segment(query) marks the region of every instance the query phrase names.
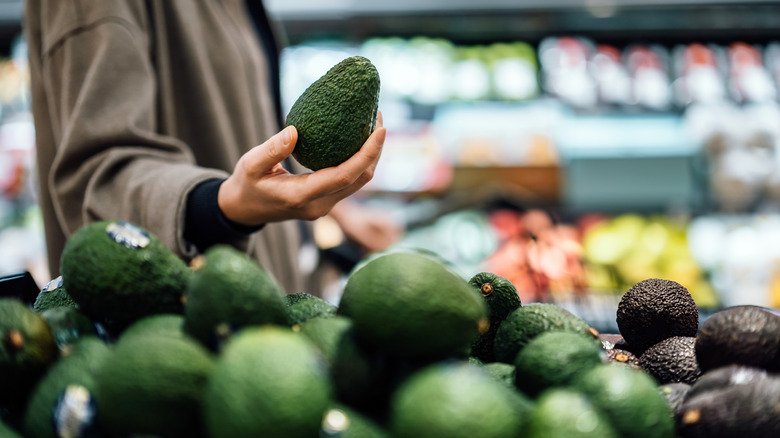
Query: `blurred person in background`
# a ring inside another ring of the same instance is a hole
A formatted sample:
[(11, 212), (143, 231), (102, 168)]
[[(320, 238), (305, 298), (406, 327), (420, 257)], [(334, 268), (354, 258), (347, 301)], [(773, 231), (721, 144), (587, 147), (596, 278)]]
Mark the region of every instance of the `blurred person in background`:
[(283, 129), (279, 89), (279, 37), (260, 0), (73, 0), (26, 0), (23, 25), (28, 44), (40, 190), (51, 276), (57, 276), (61, 251), (67, 238), (82, 225), (97, 220), (126, 220), (147, 230), (187, 261), (215, 244), (229, 244), (246, 252), (264, 266), (288, 293), (305, 292), (321, 295), (317, 272), (318, 259), (310, 238), (311, 221), (328, 214), (339, 223), (346, 236), (366, 253), (383, 249), (397, 240), (404, 229), (389, 216), (370, 211), (360, 203), (345, 199), (362, 188), (373, 176), (386, 135), (380, 124), (358, 153), (341, 165), (309, 173), (289, 158), (298, 136), (294, 128)]

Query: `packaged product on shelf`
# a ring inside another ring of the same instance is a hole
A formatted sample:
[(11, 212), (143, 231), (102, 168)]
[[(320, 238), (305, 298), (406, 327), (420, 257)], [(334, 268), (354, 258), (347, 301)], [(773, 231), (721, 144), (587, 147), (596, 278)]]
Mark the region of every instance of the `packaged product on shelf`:
[(631, 76), (631, 98), (633, 103), (652, 110), (668, 110), (672, 105), (672, 93), (668, 57), (668, 52), (661, 46), (633, 45), (627, 49), (624, 56), (628, 71)]
[(741, 102), (766, 102), (775, 100), (777, 96), (777, 91), (769, 73), (765, 66), (761, 52), (757, 47), (741, 42), (734, 42), (728, 48), (729, 72), (729, 85), (730, 91), (736, 101)]

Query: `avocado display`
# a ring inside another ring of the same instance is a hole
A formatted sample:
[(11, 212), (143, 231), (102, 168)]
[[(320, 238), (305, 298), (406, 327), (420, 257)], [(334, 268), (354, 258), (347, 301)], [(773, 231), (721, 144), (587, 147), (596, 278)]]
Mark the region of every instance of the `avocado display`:
[(761, 377), (755, 378), (742, 383), (735, 382), (719, 389), (708, 390), (686, 398), (676, 417), (677, 430), (679, 438), (724, 438), (743, 437), (768, 438), (780, 436), (780, 377), (770, 374), (766, 374)]
[(478, 436), (482, 438), (517, 438), (529, 412), (520, 410), (514, 391), (487, 375), (479, 366), (463, 361), (453, 361), (433, 364), (414, 373), (405, 380), (392, 396), (389, 429), (393, 436), (424, 438), (470, 438)]
[(605, 363), (587, 370), (575, 377), (572, 386), (586, 395), (596, 408), (603, 412), (616, 432), (621, 436), (629, 436), (637, 438), (675, 438), (675, 430), (673, 414), (666, 400), (659, 390), (656, 382), (644, 372), (610, 363)]
[(471, 346), (471, 355), (487, 363), (495, 361), (494, 344), (494, 338), (499, 326), (509, 313), (519, 308), (522, 304), (516, 288), (508, 279), (490, 272), (481, 272), (474, 275), (468, 282), (480, 291), (488, 308), (488, 317), (490, 326), (487, 332), (481, 335)]
[(30, 391), (37, 381), (58, 358), (59, 352), (51, 330), (44, 318), (22, 302), (15, 298), (0, 298), (0, 405), (7, 403), (14, 405), (24, 402)]
[(205, 386), (214, 366), (214, 359), (209, 351), (195, 339), (160, 335), (130, 336), (118, 341), (95, 375), (97, 407), (100, 425), (112, 436), (152, 435), (162, 438), (203, 436), (202, 407)]
[(527, 427), (521, 436), (528, 438), (616, 438), (620, 436), (612, 426), (604, 413), (595, 407), (586, 395), (576, 389), (561, 387), (554, 387), (546, 390), (538, 397), (534, 410), (530, 414)]
[(286, 126), (295, 126), (299, 135), (292, 155), (302, 165), (312, 170), (316, 170), (339, 165), (359, 150), (376, 127), (377, 121), (380, 80), (377, 69), (367, 58), (360, 56), (352, 56), (341, 61), (313, 83), (299, 96), (290, 109), (285, 122)]
[(694, 349), (696, 337), (674, 336), (661, 341), (647, 349), (640, 357), (640, 363), (643, 369), (652, 376), (661, 384), (680, 382), (690, 384), (694, 384), (701, 375), (701, 370), (698, 364)]
[(71, 347), (66, 355), (57, 361), (40, 380), (32, 393), (25, 411), (23, 426), (25, 436), (29, 438), (56, 438), (65, 436), (80, 437), (96, 437), (102, 434), (97, 421), (97, 408), (95, 399), (96, 383), (95, 376), (99, 371), (111, 352), (109, 345), (95, 336), (87, 336), (78, 339)]
[(155, 313), (182, 313), (182, 298), (191, 272), (186, 263), (149, 232), (131, 223), (122, 221), (100, 221), (87, 224), (78, 229), (66, 242), (61, 257), (61, 269), (64, 288), (78, 305), (80, 310), (92, 319), (103, 323), (113, 330), (120, 330), (140, 318)]
[(355, 333), (361, 340), (384, 354), (398, 357), (415, 358), (442, 358), (467, 351), (473, 342), (488, 329), (487, 307), (480, 293), (465, 280), (431, 258), (414, 252), (395, 252), (386, 254), (372, 260), (350, 275), (345, 285), (340, 302), (339, 313), (353, 320)]
[(513, 363), (518, 352), (536, 336), (549, 331), (563, 331), (577, 333), (591, 339), (598, 339), (598, 332), (583, 320), (561, 306), (550, 303), (529, 303), (512, 311), (502, 322), (496, 332), (494, 343), (495, 360), (506, 363)]
[(209, 379), (203, 405), (208, 436), (214, 438), (267, 437), (307, 438), (318, 436), (323, 417), (332, 404), (332, 388), (327, 365), (315, 347), (302, 335), (284, 327), (267, 325), (246, 328), (228, 340)]
[(288, 319), (288, 323), (290, 326), (304, 322), (309, 318), (329, 316), (335, 315), (337, 311), (337, 307), (324, 299), (305, 292), (297, 292), (299, 293), (289, 294), (283, 297), (287, 309)]
[(717, 312), (704, 321), (696, 338), (695, 353), (701, 369), (705, 371), (731, 364), (751, 366), (765, 369), (772, 372), (780, 372), (780, 317), (758, 306), (742, 305), (725, 308)]
[(287, 309), (284, 303), (282, 289), (266, 269), (245, 254), (230, 246), (224, 245), (215, 245), (192, 261), (193, 273), (186, 289), (185, 331), (213, 350), (218, 350), (223, 342), (236, 331), (246, 326), (265, 324), (287, 325), (288, 320)]
[(765, 369), (741, 365), (726, 365), (703, 373), (700, 377), (689, 389), (685, 396), (686, 398), (691, 398), (708, 391), (715, 390), (719, 390), (735, 384), (742, 384), (754, 381), (760, 381), (768, 376)]
[(61, 307), (78, 307), (77, 304), (64, 288), (62, 276), (58, 276), (57, 278), (53, 279), (40, 291), (35, 300), (32, 309), (38, 312), (42, 312), (50, 308)]
[(617, 309), (616, 320), (620, 333), (631, 347), (635, 354), (640, 356), (645, 349), (663, 340), (673, 336), (681, 336), (692, 337), (696, 336), (699, 323), (699, 316), (698, 309), (689, 291), (682, 285), (672, 280), (653, 278), (649, 278), (633, 285), (620, 299)]
[(524, 348), (519, 351), (514, 361), (515, 369), (515, 385), (522, 391), (530, 396), (535, 397), (544, 390), (552, 387), (569, 385), (578, 375), (598, 365), (603, 364), (602, 351), (598, 341), (576, 333), (561, 331), (550, 331), (541, 334), (532, 339)]

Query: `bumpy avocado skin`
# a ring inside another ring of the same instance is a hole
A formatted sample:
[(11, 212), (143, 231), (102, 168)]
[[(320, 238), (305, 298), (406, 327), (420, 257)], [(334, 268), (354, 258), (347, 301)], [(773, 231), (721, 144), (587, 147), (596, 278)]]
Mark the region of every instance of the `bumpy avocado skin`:
[(471, 346), (471, 355), (486, 363), (495, 362), (494, 345), (494, 339), (499, 326), (508, 314), (521, 306), (521, 302), (515, 286), (507, 279), (490, 272), (479, 272), (469, 280), (469, 284), (479, 289), (488, 308), (488, 314), (490, 325), (489, 330), (478, 338)]
[(359, 150), (376, 127), (380, 84), (377, 68), (366, 58), (361, 56), (353, 56), (345, 59), (333, 67), (324, 75), (309, 86), (299, 97), (290, 109), (286, 121), (286, 126), (294, 125), (298, 133), (298, 139), (292, 155), (302, 165), (313, 170), (336, 166), (350, 157)]

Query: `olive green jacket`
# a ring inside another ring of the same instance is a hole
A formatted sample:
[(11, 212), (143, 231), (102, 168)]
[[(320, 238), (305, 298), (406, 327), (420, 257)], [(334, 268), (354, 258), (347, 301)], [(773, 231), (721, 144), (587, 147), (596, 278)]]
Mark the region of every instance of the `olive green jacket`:
[[(226, 178), (241, 155), (280, 130), (271, 69), (244, 0), (26, 0), (23, 26), (29, 47), (32, 100), (37, 146), (40, 193), (52, 277), (57, 275), (60, 255), (66, 238), (86, 222), (108, 219), (127, 220), (150, 231), (185, 260), (195, 257), (197, 249), (183, 238), (186, 198), (192, 187), (209, 178)], [(289, 294), (305, 290), (299, 258), (301, 238), (298, 222), (271, 223), (240, 242), (229, 242), (246, 251), (270, 271)]]

